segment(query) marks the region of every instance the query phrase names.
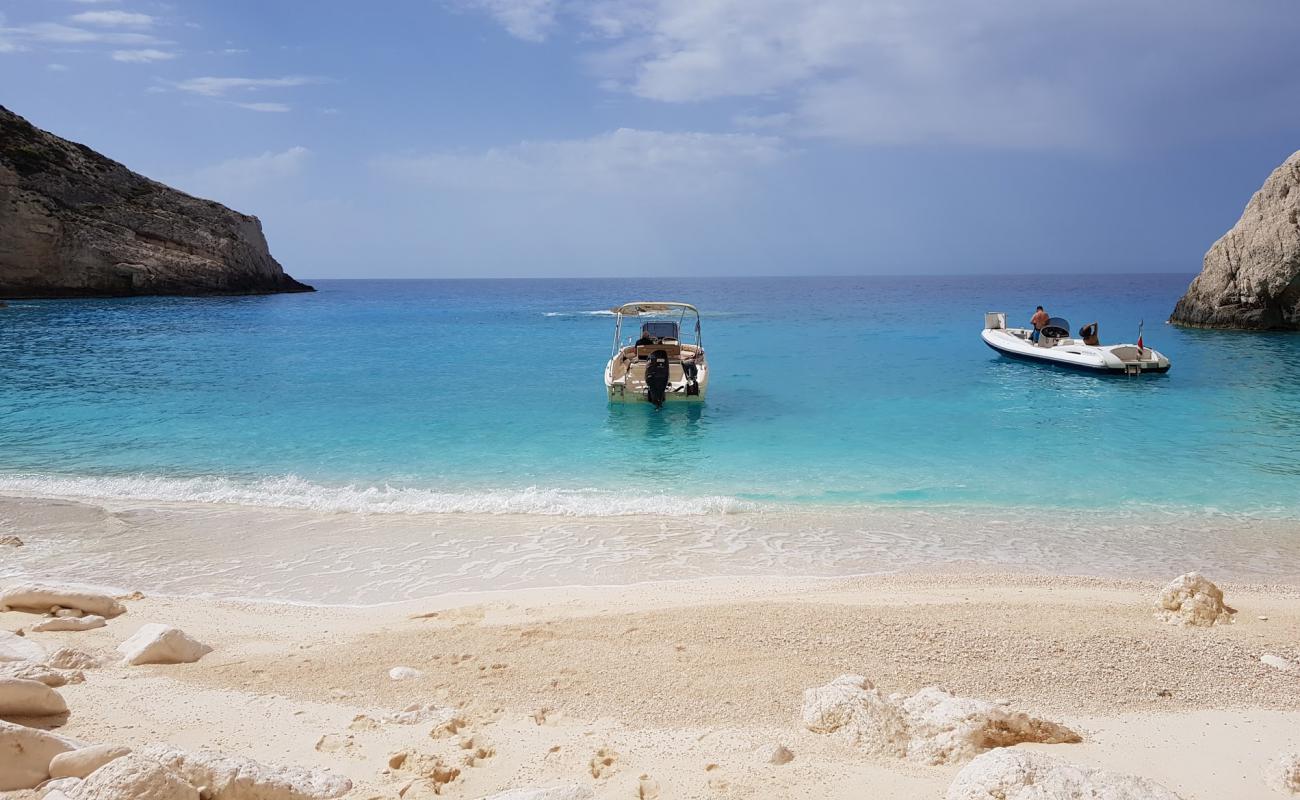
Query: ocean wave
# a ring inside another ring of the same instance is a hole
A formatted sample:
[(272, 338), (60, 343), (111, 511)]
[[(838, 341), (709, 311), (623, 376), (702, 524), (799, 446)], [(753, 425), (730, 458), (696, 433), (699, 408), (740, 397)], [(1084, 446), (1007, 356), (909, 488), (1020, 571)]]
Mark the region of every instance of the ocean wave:
[(684, 517), (733, 514), (756, 510), (756, 505), (730, 496), (677, 496), (658, 493), (635, 493), (590, 489), (523, 488), (514, 490), (446, 491), (411, 487), (373, 486), (331, 486), (314, 483), (292, 475), (247, 481), (218, 477), (174, 478), (143, 475), (102, 477), (25, 474), (0, 475), (0, 493), (56, 498), (222, 504), (330, 512), (374, 514), (514, 514), (586, 517), (611, 517), (643, 515)]

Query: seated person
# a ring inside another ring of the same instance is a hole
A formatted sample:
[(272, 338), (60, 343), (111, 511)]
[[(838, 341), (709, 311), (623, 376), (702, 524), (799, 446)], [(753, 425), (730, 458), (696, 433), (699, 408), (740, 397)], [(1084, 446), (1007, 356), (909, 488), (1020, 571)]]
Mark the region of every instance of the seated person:
[(1099, 331), (1097, 321), (1086, 325), (1081, 328), (1079, 333), (1085, 345), (1092, 346), (1100, 346), (1098, 333)]

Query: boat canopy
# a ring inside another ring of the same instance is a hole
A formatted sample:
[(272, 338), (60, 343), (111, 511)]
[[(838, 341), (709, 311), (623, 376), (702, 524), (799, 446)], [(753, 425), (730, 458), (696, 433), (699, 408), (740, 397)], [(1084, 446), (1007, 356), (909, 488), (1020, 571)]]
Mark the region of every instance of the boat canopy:
[(680, 302), (668, 302), (662, 301), (646, 302), (631, 302), (610, 310), (614, 313), (626, 316), (638, 316), (644, 314), (662, 314), (678, 310), (688, 310), (698, 316), (698, 311), (693, 305)]

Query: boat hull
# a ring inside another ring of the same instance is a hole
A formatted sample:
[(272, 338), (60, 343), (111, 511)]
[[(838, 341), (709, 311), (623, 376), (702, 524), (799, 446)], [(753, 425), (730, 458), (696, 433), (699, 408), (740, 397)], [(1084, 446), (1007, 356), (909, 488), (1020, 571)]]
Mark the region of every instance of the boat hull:
[(1145, 347), (1140, 358), (1124, 359), (1118, 357), (1111, 351), (1125, 348), (1136, 351), (1136, 347), (1132, 345), (1120, 345), (1097, 347), (1079, 344), (1072, 342), (1051, 347), (1041, 347), (1028, 342), (1003, 329), (987, 329), (982, 332), (982, 338), (986, 345), (1003, 356), (1020, 361), (1100, 375), (1133, 375), (1150, 373), (1161, 374), (1169, 371), (1171, 364), (1161, 353)]

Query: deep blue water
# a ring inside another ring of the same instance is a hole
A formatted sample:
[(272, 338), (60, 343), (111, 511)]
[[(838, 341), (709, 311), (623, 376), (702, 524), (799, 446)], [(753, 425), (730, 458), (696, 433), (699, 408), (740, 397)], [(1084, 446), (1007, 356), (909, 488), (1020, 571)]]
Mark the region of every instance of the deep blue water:
[[(1193, 331), (1163, 324), (1190, 275), (1089, 276), (433, 281), (316, 281), (316, 294), (210, 299), (15, 301), (0, 311), (0, 490), (375, 509), (691, 513), (770, 503), (1105, 507), (1113, 505), (1300, 515), (1300, 336)], [(713, 380), (701, 407), (608, 406), (601, 381), (614, 323), (602, 310), (632, 299), (682, 299), (700, 306)], [(1099, 319), (1104, 341), (1132, 341), (1143, 319), (1148, 343), (1173, 359), (1170, 374), (1133, 379), (1097, 377), (1002, 360), (978, 338), (985, 310), (1005, 310), (1022, 325), (1038, 303), (1078, 325)]]

